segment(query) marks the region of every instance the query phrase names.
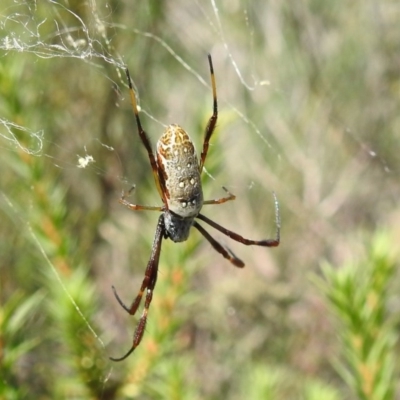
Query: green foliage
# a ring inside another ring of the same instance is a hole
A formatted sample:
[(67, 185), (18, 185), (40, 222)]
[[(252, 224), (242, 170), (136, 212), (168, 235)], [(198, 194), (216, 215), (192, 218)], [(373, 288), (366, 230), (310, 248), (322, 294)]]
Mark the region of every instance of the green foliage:
[(323, 271), (326, 281), (323, 285), (324, 292), (339, 321), (338, 330), (342, 344), (344, 361), (337, 361), (336, 365), (341, 375), (352, 390), (357, 394), (358, 398), (365, 400), (385, 400), (394, 399), (395, 387), (395, 345), (397, 337), (393, 319), (390, 314), (390, 302), (393, 296), (390, 287), (396, 275), (396, 259), (391, 246), (392, 242), (387, 234), (377, 233), (366, 246), (369, 250), (363, 259), (351, 261), (338, 270), (328, 263), (324, 263)]
[(22, 294), (17, 292), (12, 295), (0, 308), (0, 371), (1, 375), (0, 386), (0, 398), (9, 399), (18, 399), (26, 396), (29, 392), (29, 385), (18, 385), (18, 363), (21, 358), (25, 356), (40, 343), (40, 337), (30, 339), (29, 330), (33, 328), (35, 319), (38, 315), (38, 310), (42, 307), (43, 299), (43, 293), (38, 291), (25, 299)]

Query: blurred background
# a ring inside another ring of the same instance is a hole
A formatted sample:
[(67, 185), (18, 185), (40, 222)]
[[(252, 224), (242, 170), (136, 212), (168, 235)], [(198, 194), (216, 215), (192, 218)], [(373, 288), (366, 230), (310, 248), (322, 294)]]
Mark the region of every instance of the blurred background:
[[(0, 147), (1, 151), (0, 298), (0, 398), (81, 399), (393, 399), (400, 395), (396, 362), (399, 306), (398, 245), (400, 232), (399, 138), (400, 122), (400, 9), (396, 1), (335, 1), (264, 2), (223, 0), (174, 2), (112, 0), (64, 1), (4, 1), (0, 7)], [(136, 187), (129, 200), (137, 204), (160, 205), (147, 154), (138, 136), (123, 69), (129, 67), (141, 112), (141, 121), (154, 146), (168, 123), (179, 123), (191, 136), (199, 153), (213, 105), (207, 54), (213, 57), (219, 105), (218, 126), (211, 142), (203, 178), (206, 199), (223, 197), (222, 185), (237, 196), (235, 201), (203, 208), (203, 213), (225, 227), (251, 239), (273, 238), (276, 230), (273, 191), (278, 197), (282, 222), (281, 245), (274, 249), (242, 246), (209, 227), (209, 232), (247, 263), (244, 269), (233, 268), (195, 229), (186, 243), (163, 242), (157, 283), (143, 342), (125, 362), (113, 363), (108, 357), (121, 357), (130, 347), (138, 318), (129, 316), (114, 299), (112, 284), (128, 305), (138, 293), (150, 255), (158, 213), (151, 211), (132, 212), (117, 203), (122, 191)]]

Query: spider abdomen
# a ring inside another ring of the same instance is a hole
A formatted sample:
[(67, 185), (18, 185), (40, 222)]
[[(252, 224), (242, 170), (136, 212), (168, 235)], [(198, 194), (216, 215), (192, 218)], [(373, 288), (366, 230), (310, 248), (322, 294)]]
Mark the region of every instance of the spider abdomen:
[(182, 218), (192, 218), (198, 215), (203, 205), (203, 195), (202, 191), (198, 160), (193, 143), (188, 134), (178, 125), (173, 124), (168, 126), (163, 134), (157, 143), (157, 164), (165, 182), (167, 209)]

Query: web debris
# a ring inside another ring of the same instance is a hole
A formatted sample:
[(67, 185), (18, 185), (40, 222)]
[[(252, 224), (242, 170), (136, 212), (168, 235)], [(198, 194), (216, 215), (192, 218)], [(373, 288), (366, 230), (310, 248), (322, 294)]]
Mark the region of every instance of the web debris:
[[(0, 137), (11, 143), (15, 148), (18, 148), (24, 152), (31, 155), (37, 156), (42, 153), (43, 145), (43, 141), (44, 131), (42, 130), (36, 131), (36, 132), (27, 128), (2, 118), (0, 118), (0, 126), (3, 126), (5, 128), (5, 132), (0, 132)], [(30, 147), (23, 145), (21, 141), (17, 137), (14, 131), (18, 131), (25, 135), (26, 134), (34, 144)]]
[(84, 156), (77, 155), (78, 159), (78, 162), (77, 167), (80, 168), (85, 168), (90, 164), (94, 163), (95, 161), (92, 155), (87, 154), (87, 150), (85, 145), (84, 148), (86, 155)]
[[(124, 68), (124, 63), (111, 55), (114, 51), (106, 34), (107, 23), (101, 20), (98, 14), (95, 1), (90, 1), (91, 12), (87, 13), (93, 18), (88, 27), (81, 17), (60, 3), (53, 0), (47, 0), (53, 7), (49, 7), (48, 11), (53, 13), (54, 19), (37, 17), (38, 12), (36, 1), (23, 3), (15, 5), (16, 12), (0, 17), (0, 30), (10, 33), (0, 40), (0, 49), (5, 51), (5, 55), (12, 51), (30, 53), (40, 58), (45, 59), (61, 57), (76, 58), (84, 60), (100, 59), (119, 68)], [(66, 13), (65, 17), (72, 18), (79, 23), (75, 26), (67, 26), (61, 13)], [(50, 30), (52, 34), (43, 33)]]

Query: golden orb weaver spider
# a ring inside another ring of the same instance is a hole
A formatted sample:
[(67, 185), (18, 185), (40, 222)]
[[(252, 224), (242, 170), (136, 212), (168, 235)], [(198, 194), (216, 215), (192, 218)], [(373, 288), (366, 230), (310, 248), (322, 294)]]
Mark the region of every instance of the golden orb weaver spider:
[(192, 140), (182, 127), (175, 124), (169, 125), (157, 143), (156, 153), (155, 157), (148, 137), (141, 124), (136, 99), (128, 68), (126, 72), (132, 106), (134, 112), (139, 136), (147, 151), (156, 185), (162, 201), (163, 205), (159, 207), (138, 205), (128, 202), (124, 191), (120, 199), (120, 203), (132, 210), (155, 210), (161, 212), (158, 221), (150, 258), (140, 290), (130, 307), (126, 306), (120, 298), (114, 286), (112, 288), (115, 296), (120, 305), (131, 315), (135, 314), (146, 291), (144, 308), (137, 327), (134, 333), (132, 346), (126, 354), (119, 358), (109, 358), (113, 361), (121, 361), (128, 357), (141, 342), (145, 329), (148, 313), (156, 283), (162, 240), (169, 238), (175, 242), (182, 242), (188, 239), (190, 228), (193, 226), (208, 240), (212, 247), (235, 266), (241, 268), (246, 265), (230, 251), (211, 236), (195, 219), (201, 220), (232, 239), (246, 245), (254, 245), (268, 247), (277, 247), (280, 242), (280, 218), (278, 201), (274, 193), (276, 228), (276, 235), (275, 239), (257, 240), (247, 239), (221, 226), (200, 213), (202, 206), (212, 204), (221, 204), (236, 198), (223, 186), (227, 196), (219, 199), (209, 200), (203, 200), (201, 181), (201, 175), (208, 151), (210, 139), (215, 129), (218, 116), (216, 85), (211, 55), (208, 56), (213, 97), (213, 113), (208, 122), (199, 163)]

